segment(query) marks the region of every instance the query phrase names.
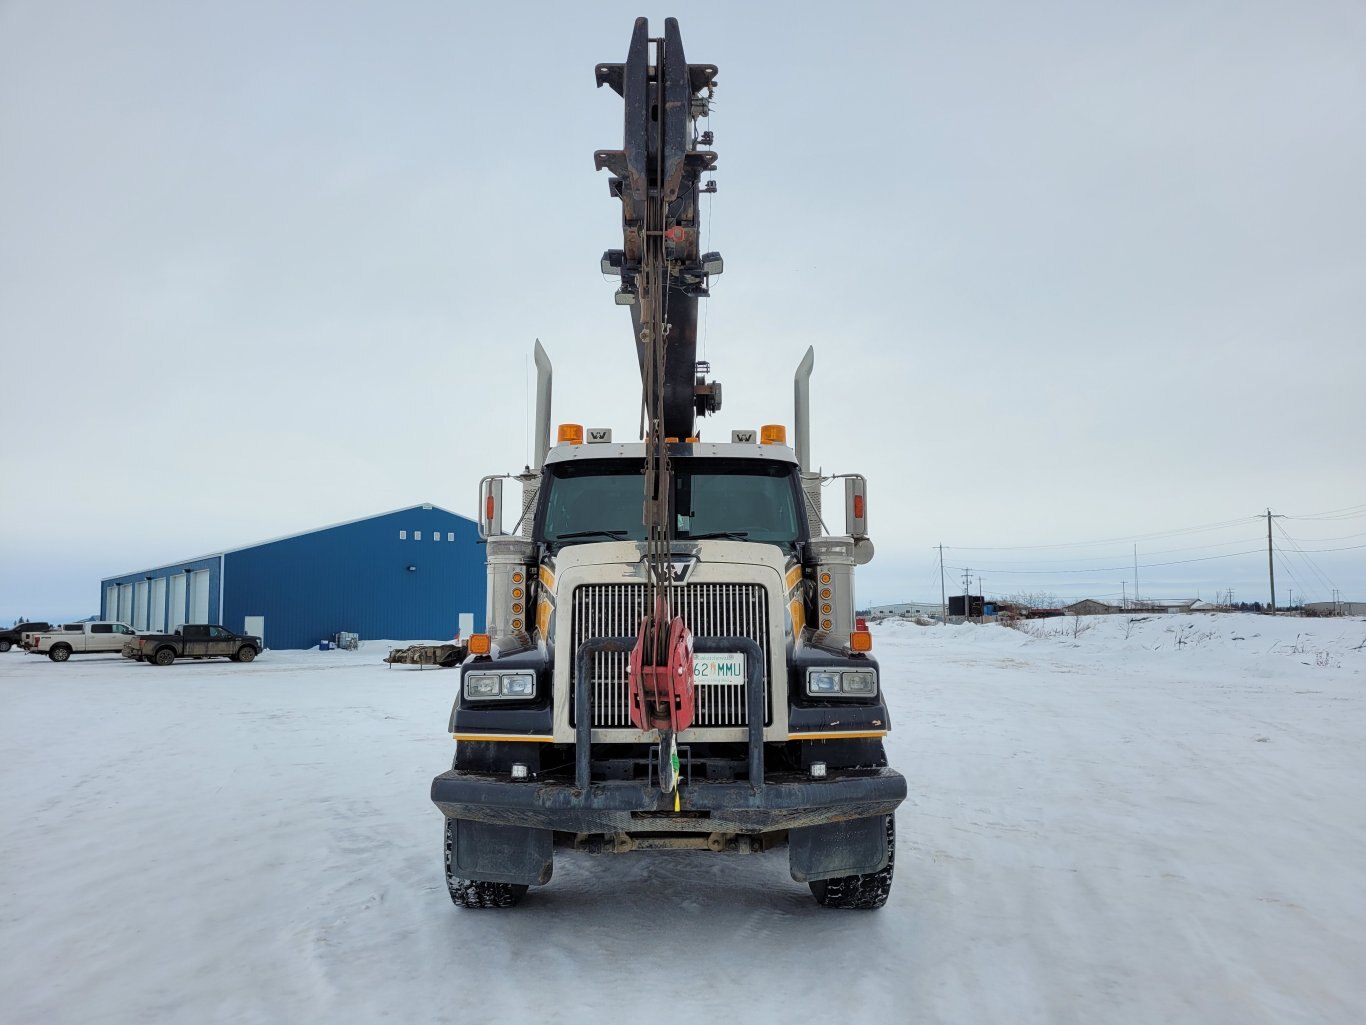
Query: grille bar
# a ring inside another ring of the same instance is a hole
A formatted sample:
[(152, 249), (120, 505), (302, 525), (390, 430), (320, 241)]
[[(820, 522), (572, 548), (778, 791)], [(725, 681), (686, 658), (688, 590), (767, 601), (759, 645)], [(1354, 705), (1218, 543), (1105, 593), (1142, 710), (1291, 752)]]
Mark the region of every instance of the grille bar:
[[(771, 716), (769, 621), (767, 595), (763, 585), (736, 583), (695, 583), (673, 589), (675, 612), (683, 616), (696, 637), (742, 636), (756, 642), (762, 651), (766, 705)], [(574, 651), (591, 638), (635, 635), (645, 612), (647, 586), (639, 583), (581, 585), (573, 590), (571, 634)], [(627, 676), (628, 654), (605, 652), (594, 655), (591, 662), (594, 728), (631, 728)], [(695, 685), (694, 726), (699, 727), (742, 727), (748, 725), (744, 685), (728, 682)], [(572, 704), (574, 682), (571, 669), (571, 724), (577, 724), (577, 713)]]

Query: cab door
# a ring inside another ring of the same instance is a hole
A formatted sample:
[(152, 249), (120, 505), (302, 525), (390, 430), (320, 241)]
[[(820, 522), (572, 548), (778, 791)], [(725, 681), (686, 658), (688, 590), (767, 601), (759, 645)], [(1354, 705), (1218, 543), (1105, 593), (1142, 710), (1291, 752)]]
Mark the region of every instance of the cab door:
[(233, 645), (235, 638), (233, 634), (225, 628), (220, 626), (210, 626), (209, 631), (209, 640), (206, 653), (215, 656), (226, 656), (232, 654), (234, 650)]
[(208, 634), (210, 629), (207, 625), (187, 624), (182, 628), (183, 646), (183, 654), (188, 657), (202, 657), (208, 653), (209, 641)]
[[(93, 623), (88, 626), (88, 633), (72, 636), (73, 643), (73, 650), (87, 652), (100, 652), (113, 650), (116, 637), (114, 630), (115, 624), (107, 623)], [(118, 640), (120, 648), (122, 642)]]

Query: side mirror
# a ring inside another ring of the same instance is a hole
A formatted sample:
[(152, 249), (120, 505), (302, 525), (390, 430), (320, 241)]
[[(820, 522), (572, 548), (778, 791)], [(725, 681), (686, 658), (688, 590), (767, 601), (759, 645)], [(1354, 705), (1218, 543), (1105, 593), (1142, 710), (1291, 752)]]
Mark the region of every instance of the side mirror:
[(499, 477), (485, 477), (480, 481), (479, 516), (479, 529), (481, 538), (503, 535), (502, 520), (502, 489), (503, 480)]
[(866, 480), (862, 475), (854, 474), (845, 477), (845, 513), (846, 533), (857, 541), (868, 537), (867, 522)]

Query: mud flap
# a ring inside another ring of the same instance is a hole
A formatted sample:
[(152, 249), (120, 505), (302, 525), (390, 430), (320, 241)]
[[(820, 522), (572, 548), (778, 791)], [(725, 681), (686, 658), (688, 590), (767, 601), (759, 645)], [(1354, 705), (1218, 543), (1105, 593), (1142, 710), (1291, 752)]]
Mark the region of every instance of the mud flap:
[(870, 874), (885, 869), (888, 859), (886, 816), (873, 816), (854, 820), (834, 822), (792, 829), (789, 834), (790, 874), (795, 881), (803, 882), (844, 876)]
[(452, 865), (453, 873), (460, 878), (513, 884), (542, 885), (550, 881), (553, 868), (552, 831), (526, 827), (495, 824), (462, 819), (452, 819), (455, 837)]

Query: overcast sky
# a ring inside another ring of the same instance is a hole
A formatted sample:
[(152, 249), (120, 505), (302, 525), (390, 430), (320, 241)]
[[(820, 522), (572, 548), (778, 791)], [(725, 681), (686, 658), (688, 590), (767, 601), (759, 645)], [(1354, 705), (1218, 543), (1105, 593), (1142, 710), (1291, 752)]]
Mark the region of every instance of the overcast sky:
[[(8, 451), (0, 487), (0, 621), (96, 612), (100, 576), (426, 501), (473, 516), (478, 478), (528, 461), (529, 352), (539, 336), (555, 361), (556, 419), (636, 433), (639, 381), (627, 318), (598, 269), (600, 251), (620, 244), (619, 210), (591, 153), (621, 145), (621, 100), (593, 83), (595, 62), (623, 60), (634, 15), (679, 15), (689, 59), (720, 65), (712, 127), (720, 160), (706, 239), (727, 261), (706, 308), (704, 346), (726, 403), (703, 437), (791, 418), (791, 374), (808, 344), (816, 346), (813, 455), (825, 471), (866, 473), (877, 558), (859, 577), (863, 604), (938, 597), (938, 543), (950, 567), (972, 566), (990, 593), (1131, 594), (1134, 538), (1143, 594), (1266, 600), (1265, 511), (1326, 518), (1277, 520), (1278, 598), (1365, 597), (1366, 519), (1366, 8), (1356, 2), (717, 4), (678, 10), (557, 3), (114, 3), (0, 2), (0, 428)], [(1317, 554), (1301, 560), (1281, 531)]]

